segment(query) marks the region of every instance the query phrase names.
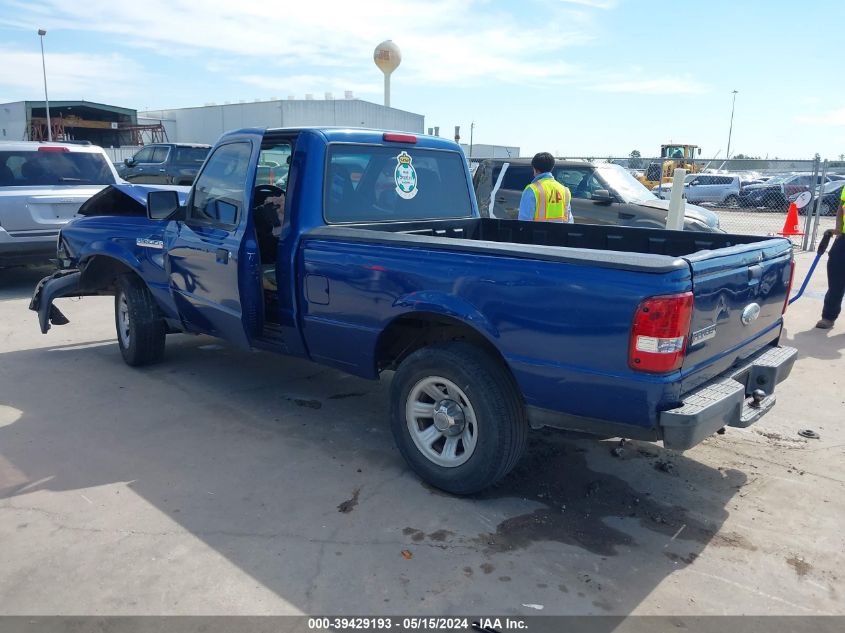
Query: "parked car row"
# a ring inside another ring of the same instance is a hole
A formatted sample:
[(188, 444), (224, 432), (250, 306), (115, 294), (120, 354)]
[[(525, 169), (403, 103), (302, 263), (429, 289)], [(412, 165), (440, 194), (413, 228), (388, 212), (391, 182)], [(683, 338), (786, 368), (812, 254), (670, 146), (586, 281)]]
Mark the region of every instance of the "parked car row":
[[(814, 176), (806, 173), (794, 173), (774, 176), (761, 183), (751, 184), (743, 188), (739, 196), (739, 204), (743, 207), (762, 207), (777, 210), (783, 210), (787, 208), (791, 198), (796, 197), (804, 191), (809, 191), (811, 187), (821, 185), (823, 181), (821, 175)], [(829, 175), (824, 178), (824, 184), (838, 179), (838, 175)]]
[[(790, 173), (786, 174), (759, 176), (749, 180), (738, 174), (687, 174), (684, 183), (684, 194), (688, 202), (696, 204), (707, 204), (723, 207), (748, 207), (784, 210), (804, 192), (810, 190), (813, 183), (813, 175), (804, 173)], [(841, 190), (845, 175), (829, 174), (824, 177), (824, 191), (826, 198), (823, 204), (823, 214), (835, 214), (838, 203), (833, 198), (832, 192)], [(663, 184), (654, 187), (651, 192), (659, 198), (667, 200), (671, 197), (672, 184)], [(815, 178), (816, 185), (822, 184), (822, 177), (818, 174)]]

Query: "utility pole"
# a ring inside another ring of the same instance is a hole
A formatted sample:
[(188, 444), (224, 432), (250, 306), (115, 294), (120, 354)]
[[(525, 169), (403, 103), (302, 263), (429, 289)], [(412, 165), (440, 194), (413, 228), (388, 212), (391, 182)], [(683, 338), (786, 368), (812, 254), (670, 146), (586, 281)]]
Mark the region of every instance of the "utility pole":
[(43, 29), (38, 29), (38, 33), (40, 40), (42, 59), (42, 65), (44, 85), (45, 99), (46, 113), (48, 133), (48, 141), (52, 141), (52, 132), (50, 116), (48, 93), (47, 88), (46, 69), (44, 52), (43, 39), (47, 32)]
[(469, 156), (470, 160), (472, 158), (473, 148), (473, 138), (474, 126), (474, 122), (475, 121), (471, 122), (470, 133), (470, 139)]
[(729, 134), (727, 146), (727, 150), (726, 159), (730, 161), (730, 149), (733, 123), (735, 107), (736, 95), (738, 92), (737, 90), (733, 90), (732, 94), (733, 94), (732, 108), (730, 121)]

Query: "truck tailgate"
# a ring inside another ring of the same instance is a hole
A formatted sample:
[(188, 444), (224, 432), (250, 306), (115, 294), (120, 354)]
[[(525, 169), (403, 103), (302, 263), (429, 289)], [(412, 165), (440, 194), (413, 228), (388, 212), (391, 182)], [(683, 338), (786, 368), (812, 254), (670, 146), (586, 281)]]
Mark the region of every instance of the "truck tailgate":
[(684, 380), (681, 390), (686, 391), (693, 388), (777, 339), (780, 333), (782, 312), (789, 288), (792, 269), (792, 244), (787, 240), (777, 238), (771, 240), (710, 251), (703, 251), (686, 257), (692, 272), (694, 304), (688, 349), (682, 369)]

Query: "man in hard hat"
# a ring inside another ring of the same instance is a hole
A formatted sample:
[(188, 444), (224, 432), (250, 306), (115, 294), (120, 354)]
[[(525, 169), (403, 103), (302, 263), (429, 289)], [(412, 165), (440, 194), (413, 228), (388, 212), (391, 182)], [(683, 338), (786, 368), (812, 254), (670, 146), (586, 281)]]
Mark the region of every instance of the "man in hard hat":
[(544, 221), (570, 223), (574, 222), (571, 210), (571, 194), (568, 188), (555, 180), (551, 172), (555, 165), (555, 158), (548, 152), (541, 152), (534, 156), (531, 163), (533, 170), (533, 181), (524, 189), (520, 202), (518, 219), (529, 221)]
[(830, 250), (827, 266), (828, 280), (828, 290), (825, 296), (821, 318), (815, 326), (821, 329), (829, 329), (833, 327), (835, 321), (840, 314), (843, 297), (845, 293), (845, 242), (843, 220), (843, 210), (845, 206), (845, 187), (843, 187), (835, 223), (835, 229), (826, 231), (835, 235), (834, 242)]

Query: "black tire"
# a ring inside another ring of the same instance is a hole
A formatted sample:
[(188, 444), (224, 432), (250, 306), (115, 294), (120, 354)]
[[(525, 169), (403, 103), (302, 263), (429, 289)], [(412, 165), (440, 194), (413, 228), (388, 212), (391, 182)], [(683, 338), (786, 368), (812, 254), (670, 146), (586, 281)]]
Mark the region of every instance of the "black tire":
[[(115, 322), (119, 347), (124, 360), (129, 366), (140, 366), (160, 362), (164, 356), (166, 333), (166, 326), (159, 309), (149, 290), (142, 280), (132, 273), (119, 276), (115, 298)], [(128, 323), (124, 320), (124, 316), (128, 316)]]
[(726, 197), (723, 203), (723, 206), (730, 207), (738, 207), (740, 201), (738, 195), (731, 194)]
[(820, 216), (829, 216), (836, 215), (836, 211), (833, 207), (829, 202), (823, 200), (820, 205)]
[[(395, 375), (391, 387), (391, 429), (400, 452), (413, 471), (429, 484), (450, 493), (462, 495), (475, 493), (496, 483), (515, 467), (525, 449), (529, 427), (523, 401), (514, 380), (498, 358), (473, 345), (455, 342), (434, 345), (418, 350), (403, 361)], [(406, 415), (406, 407), (414, 389), (426, 379), (443, 378), (459, 386), (469, 403), (477, 423), (474, 449), (464, 463), (454, 466), (440, 466), (426, 456), (414, 441)]]

